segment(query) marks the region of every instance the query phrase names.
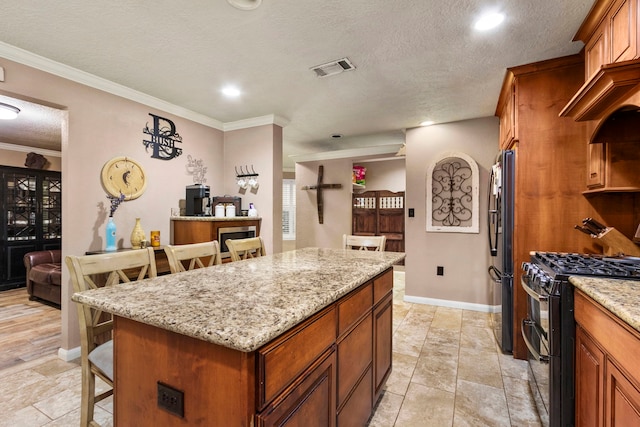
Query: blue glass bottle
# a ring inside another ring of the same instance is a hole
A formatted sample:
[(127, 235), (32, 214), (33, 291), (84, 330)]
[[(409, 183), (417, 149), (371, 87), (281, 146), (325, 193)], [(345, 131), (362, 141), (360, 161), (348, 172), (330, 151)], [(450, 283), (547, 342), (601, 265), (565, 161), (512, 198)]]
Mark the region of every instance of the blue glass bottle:
[(106, 251), (116, 251), (117, 247), (116, 246), (116, 225), (113, 221), (113, 217), (108, 217), (108, 222), (106, 226)]

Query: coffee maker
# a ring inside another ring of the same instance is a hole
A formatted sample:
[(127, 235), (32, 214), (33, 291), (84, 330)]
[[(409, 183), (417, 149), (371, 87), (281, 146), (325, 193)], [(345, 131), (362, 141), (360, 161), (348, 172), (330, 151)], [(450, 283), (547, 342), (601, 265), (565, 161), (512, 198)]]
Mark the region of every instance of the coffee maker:
[(186, 187), (186, 216), (199, 216), (210, 215), (210, 187), (202, 184), (195, 184)]

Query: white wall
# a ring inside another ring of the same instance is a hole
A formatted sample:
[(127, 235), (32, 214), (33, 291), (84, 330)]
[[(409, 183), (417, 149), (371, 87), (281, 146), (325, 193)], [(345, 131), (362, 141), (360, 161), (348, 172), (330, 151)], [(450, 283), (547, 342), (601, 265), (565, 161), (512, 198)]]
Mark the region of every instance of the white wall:
[[(406, 295), (416, 301), (435, 303), (455, 302), (468, 304), (468, 308), (485, 309), (490, 303), (487, 271), (488, 249), (486, 201), (489, 173), (498, 151), (499, 128), (497, 117), (484, 118), (411, 129), (407, 131), (406, 160), (407, 175), (406, 208), (415, 208), (415, 218), (405, 217), (406, 251)], [(480, 234), (426, 232), (426, 176), (428, 167), (441, 152), (460, 151), (470, 156), (477, 162), (480, 174), (479, 180)], [(444, 266), (444, 276), (436, 276), (436, 266)]]

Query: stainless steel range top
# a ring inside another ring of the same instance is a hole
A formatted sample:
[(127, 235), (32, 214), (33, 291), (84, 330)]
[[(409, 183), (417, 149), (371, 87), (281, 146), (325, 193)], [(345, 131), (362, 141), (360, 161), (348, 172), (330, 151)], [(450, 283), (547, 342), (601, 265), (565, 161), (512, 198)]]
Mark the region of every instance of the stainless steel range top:
[(555, 275), (579, 275), (640, 280), (640, 258), (634, 257), (608, 257), (601, 255), (591, 255), (572, 253), (536, 252), (532, 254), (531, 261), (547, 267), (545, 270), (547, 270)]

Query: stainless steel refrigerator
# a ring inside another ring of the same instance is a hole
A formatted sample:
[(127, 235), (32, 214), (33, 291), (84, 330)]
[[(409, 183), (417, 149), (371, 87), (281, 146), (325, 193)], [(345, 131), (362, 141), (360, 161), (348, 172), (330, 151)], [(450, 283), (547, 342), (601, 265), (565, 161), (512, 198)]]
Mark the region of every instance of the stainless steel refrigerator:
[(511, 150), (504, 150), (498, 154), (495, 165), (492, 165), (488, 193), (488, 228), (490, 255), (490, 260), (488, 269), (489, 283), (489, 293), (494, 309), (491, 313), (491, 322), (495, 337), (503, 353), (513, 353), (513, 278), (514, 274), (513, 251), (515, 164), (515, 152)]

